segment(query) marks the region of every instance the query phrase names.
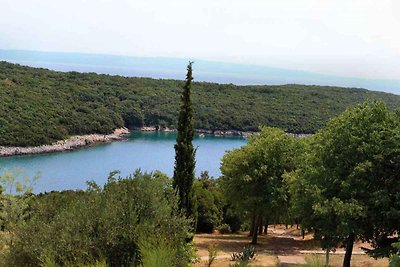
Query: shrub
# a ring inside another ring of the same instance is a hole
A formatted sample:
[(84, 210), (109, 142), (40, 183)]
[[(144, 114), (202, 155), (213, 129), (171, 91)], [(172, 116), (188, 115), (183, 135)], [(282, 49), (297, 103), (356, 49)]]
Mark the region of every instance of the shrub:
[(254, 259), (255, 259), (256, 254), (255, 253), (255, 247), (253, 246), (245, 246), (242, 252), (237, 252), (239, 253), (234, 252), (231, 257), (232, 262), (233, 261), (248, 262)]
[(214, 180), (208, 177), (208, 174), (203, 172), (201, 178), (195, 180), (193, 185), (195, 198), (196, 198), (197, 210), (197, 227), (195, 231), (205, 233), (212, 233), (215, 229), (221, 222), (222, 218), (222, 213), (220, 205), (219, 194)]
[(400, 267), (400, 242), (397, 242), (392, 244), (392, 247), (398, 250), (396, 254), (393, 254), (390, 258), (390, 260), (389, 267)]
[(216, 259), (217, 255), (219, 250), (217, 245), (215, 244), (213, 244), (208, 247), (208, 252), (209, 254), (208, 265), (206, 266), (210, 267), (211, 267), (211, 266)]
[(141, 246), (142, 266), (147, 267), (169, 267), (174, 266), (175, 262), (174, 258), (177, 252), (171, 247), (163, 243), (156, 245), (148, 244), (150, 243), (146, 242)]
[(218, 230), (220, 234), (228, 234), (232, 232), (230, 226), (227, 224), (223, 224), (221, 225), (216, 229)]
[[(177, 211), (177, 198), (169, 180), (165, 176), (158, 173), (152, 174), (144, 174), (137, 172), (133, 175), (123, 179), (114, 177), (115, 173), (109, 177), (108, 181), (102, 188), (94, 183), (89, 183), (89, 188), (84, 192), (77, 194), (63, 205), (56, 198), (66, 195), (54, 193), (55, 200), (50, 197), (36, 196), (31, 208), (30, 218), (18, 225), (15, 230), (15, 239), (5, 256), (5, 266), (39, 266), (43, 264), (43, 259), (47, 259), (48, 266), (67, 266), (92, 265), (104, 260), (108, 266), (139, 266), (143, 260), (149, 261), (162, 255), (165, 251), (164, 247), (153, 246), (157, 242), (162, 241), (164, 245), (170, 249), (168, 253), (174, 259), (173, 266), (182, 266), (188, 263), (192, 254), (190, 243), (186, 242), (190, 228), (190, 221), (183, 217)], [(154, 240), (150, 252), (141, 240)], [(56, 204), (56, 208), (51, 207)]]
[(239, 232), (242, 228), (242, 224), (246, 223), (240, 215), (241, 213), (236, 209), (229, 204), (227, 204), (224, 208), (223, 218), (223, 222), (224, 224), (228, 224), (230, 226), (231, 232), (235, 233)]

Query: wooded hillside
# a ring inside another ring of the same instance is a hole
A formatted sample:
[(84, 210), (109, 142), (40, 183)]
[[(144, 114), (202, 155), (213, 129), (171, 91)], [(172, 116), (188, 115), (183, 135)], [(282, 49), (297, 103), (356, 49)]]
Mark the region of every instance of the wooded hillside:
[[(177, 120), (180, 92), (184, 81), (126, 77), (72, 72), (65, 73), (17, 65), (0, 61), (0, 146), (22, 146), (46, 144), (65, 138), (70, 135), (94, 133), (109, 133), (114, 129), (122, 126), (135, 127), (159, 125), (173, 127)], [(274, 86), (241, 86), (200, 82), (194, 84), (192, 96), (195, 110), (195, 127), (213, 130), (223, 130), (230, 129), (248, 131), (256, 131), (260, 125), (274, 126), (290, 132), (299, 133), (312, 133), (324, 126), (328, 119), (340, 114), (348, 107), (369, 100), (383, 100), (391, 109), (400, 107), (400, 96), (361, 89), (318, 86), (292, 85)], [(194, 77), (196, 80), (196, 70), (194, 65)], [(181, 70), (183, 79), (185, 70)]]

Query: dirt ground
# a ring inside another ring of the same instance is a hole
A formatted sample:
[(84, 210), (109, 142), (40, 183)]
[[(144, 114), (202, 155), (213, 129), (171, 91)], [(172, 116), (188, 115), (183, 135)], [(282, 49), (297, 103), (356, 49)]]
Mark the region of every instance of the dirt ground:
[[(312, 235), (306, 234), (304, 241), (301, 236), (301, 232), (294, 227), (286, 229), (285, 226), (278, 225), (269, 227), (268, 234), (259, 236), (258, 245), (255, 246), (256, 250), (256, 259), (251, 262), (251, 266), (299, 266), (307, 262), (323, 262), (325, 256), (324, 252), (318, 247), (318, 243), (312, 239)], [(241, 252), (243, 247), (249, 244), (251, 239), (248, 237), (248, 233), (222, 235), (217, 233), (211, 234), (197, 234), (194, 239), (197, 249), (197, 254), (201, 260), (193, 266), (198, 267), (207, 266), (209, 252), (208, 251), (209, 246), (216, 245), (218, 249), (217, 257), (212, 266), (215, 267), (226, 267), (234, 263), (231, 259), (232, 252)], [(352, 260), (352, 266), (373, 267), (383, 267), (389, 265), (386, 259), (375, 260), (363, 254), (361, 247), (369, 247), (369, 244), (357, 242), (354, 246)], [(330, 257), (330, 265), (334, 267), (341, 266), (343, 258), (344, 252), (343, 248), (338, 248), (335, 253), (332, 253)]]

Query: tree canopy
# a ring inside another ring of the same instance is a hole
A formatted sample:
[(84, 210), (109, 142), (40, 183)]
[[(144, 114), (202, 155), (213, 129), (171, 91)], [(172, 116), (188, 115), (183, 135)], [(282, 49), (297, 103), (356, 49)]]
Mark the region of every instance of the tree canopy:
[(288, 199), (288, 191), (283, 177), (284, 173), (294, 170), (295, 166), (294, 161), (295, 147), (295, 139), (280, 129), (264, 127), (259, 135), (252, 137), (247, 145), (228, 153), (223, 157), (221, 166), (223, 191), (224, 190), (228, 198), (241, 210), (253, 217), (253, 243), (257, 243), (257, 226), (262, 227), (259, 222), (261, 218), (274, 219), (284, 214)]
[(338, 242), (344, 242), (346, 249), (346, 253), (343, 266), (350, 266), (351, 252), (354, 240), (357, 238), (374, 242), (375, 247), (380, 245), (376, 241), (383, 236), (388, 237), (399, 231), (400, 211), (400, 182), (399, 178), (400, 168), (400, 121), (396, 113), (390, 112), (383, 102), (375, 102), (370, 104), (366, 103), (347, 110), (340, 116), (331, 120), (326, 127), (319, 131), (310, 141), (307, 152), (299, 169), (289, 179), (295, 208), (301, 215), (302, 223), (315, 231), (317, 237), (323, 241), (323, 246), (328, 249), (336, 246)]

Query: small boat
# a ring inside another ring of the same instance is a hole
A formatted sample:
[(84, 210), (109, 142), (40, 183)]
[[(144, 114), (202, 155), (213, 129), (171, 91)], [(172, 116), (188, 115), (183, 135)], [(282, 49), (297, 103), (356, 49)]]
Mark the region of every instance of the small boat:
[(205, 134), (204, 133), (200, 133), (199, 136), (200, 138), (204, 138), (205, 136)]

